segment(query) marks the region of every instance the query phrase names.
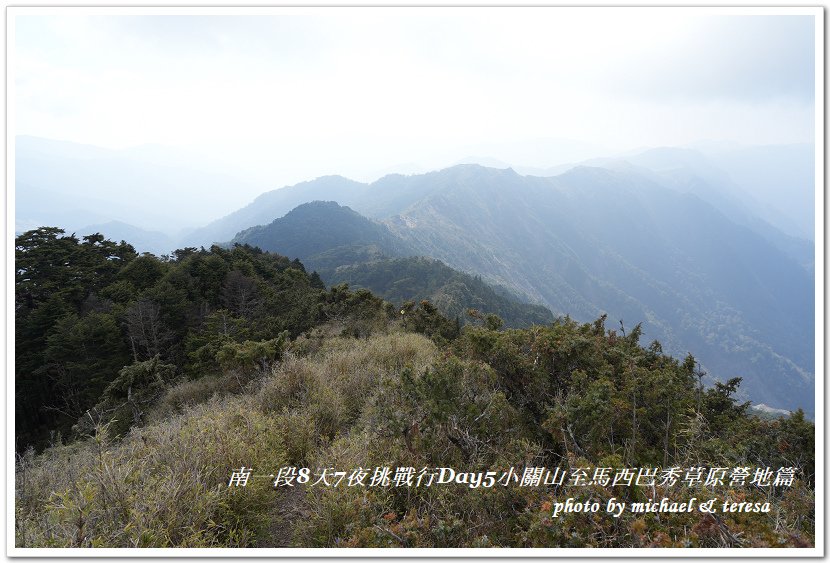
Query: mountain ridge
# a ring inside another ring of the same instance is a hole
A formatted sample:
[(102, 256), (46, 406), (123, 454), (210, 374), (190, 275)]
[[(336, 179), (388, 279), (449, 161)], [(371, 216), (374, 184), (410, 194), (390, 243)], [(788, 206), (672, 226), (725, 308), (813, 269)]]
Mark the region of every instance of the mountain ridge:
[(510, 328), (553, 321), (553, 314), (542, 306), (521, 302), (518, 297), (505, 290), (501, 293), (472, 276), (455, 270), (440, 261), (422, 256), (413, 256), (414, 252), (406, 242), (393, 234), (384, 224), (370, 220), (348, 207), (332, 202), (314, 201), (299, 206), (268, 224), (241, 231), (227, 245), (248, 245), (300, 260), (309, 271), (315, 270), (327, 285), (346, 283), (352, 287), (365, 288), (385, 299), (400, 305), (408, 301), (430, 300), (446, 316), (466, 322), (468, 309), (499, 315)]
[[(753, 399), (791, 410), (802, 405), (812, 413), (813, 390), (814, 244), (788, 235), (752, 211), (721, 167), (698, 151), (659, 149), (591, 161), (595, 166), (572, 166), (556, 176), (525, 176), (511, 168), (495, 169), (469, 164), (418, 175), (388, 175), (369, 184), (331, 175), (264, 193), (249, 204), (188, 234), (186, 246), (201, 246), (229, 240), (240, 231), (271, 222), (310, 200), (332, 200), (384, 225), (414, 253), (437, 259), (450, 267), (546, 305), (556, 314), (569, 314), (587, 323), (603, 312), (628, 324), (642, 322), (645, 336), (659, 339), (673, 355), (698, 350), (702, 367), (721, 380), (737, 374), (748, 378), (742, 389)], [(392, 258), (388, 249), (357, 244), (317, 257), (329, 265), (348, 256), (352, 263)], [(18, 219), (39, 221), (21, 212), (29, 190), (24, 189), (18, 198)], [(765, 154), (773, 149), (741, 153), (744, 178), (751, 154)], [(106, 217), (89, 214), (83, 225), (106, 224)], [(767, 190), (781, 179), (775, 178), (763, 186)], [(25, 187), (26, 174), (16, 180)]]
[(353, 210), (380, 221), (417, 254), (432, 257), (456, 269), (544, 304), (555, 313), (586, 321), (605, 313), (631, 324), (642, 322), (646, 336), (659, 340), (675, 355), (698, 349), (702, 366), (717, 380), (741, 374), (748, 379), (744, 387), (750, 398), (790, 409), (802, 406), (812, 413), (812, 317), (812, 273), (755, 231), (736, 222), (696, 194), (672, 189), (636, 169), (577, 166), (555, 177), (522, 176), (512, 169), (494, 169), (468, 164), (416, 176), (390, 175), (369, 185), (329, 176), (324, 182), (338, 190)]

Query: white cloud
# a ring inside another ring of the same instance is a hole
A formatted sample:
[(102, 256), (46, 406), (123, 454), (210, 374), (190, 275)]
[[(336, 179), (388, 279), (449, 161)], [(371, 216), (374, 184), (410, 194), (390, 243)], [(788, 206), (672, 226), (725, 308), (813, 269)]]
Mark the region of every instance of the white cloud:
[(459, 10), (343, 9), (285, 16), (19, 16), (15, 18), (17, 40), (14, 67), (16, 133), (66, 139), (109, 147), (154, 143), (201, 148), (266, 174), (309, 177), (323, 172), (373, 170), (478, 143), (559, 137), (579, 139), (621, 149), (644, 145), (679, 144), (703, 138), (762, 143), (808, 141), (813, 137), (812, 42), (805, 34), (813, 20), (765, 16), (725, 17), (662, 9), (569, 10), (484, 8)]

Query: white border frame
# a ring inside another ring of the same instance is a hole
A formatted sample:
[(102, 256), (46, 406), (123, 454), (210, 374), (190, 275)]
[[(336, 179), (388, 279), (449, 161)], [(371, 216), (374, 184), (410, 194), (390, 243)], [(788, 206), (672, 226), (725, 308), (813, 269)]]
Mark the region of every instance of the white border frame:
[[(825, 548), (825, 494), (824, 423), (825, 323), (824, 294), (825, 280), (824, 113), (825, 88), (824, 63), (824, 7), (698, 7), (638, 6), (572, 7), (548, 6), (532, 3), (521, 7), (489, 6), (355, 6), (337, 5), (309, 7), (114, 7), (108, 6), (62, 7), (6, 7), (6, 14), (6, 195), (6, 404), (6, 553), (8, 557), (71, 558), (149, 557), (318, 558), (322, 557), (353, 558), (381, 557), (386, 558), (459, 557), (492, 558), (516, 557), (529, 558), (635, 557), (640, 558), (712, 557), (723, 558), (747, 557), (782, 558), (823, 557)], [(551, 9), (582, 12), (598, 10), (652, 11), (657, 10), (724, 15), (809, 15), (815, 18), (815, 219), (815, 396), (816, 418), (815, 548), (731, 548), (715, 549), (693, 548), (319, 548), (20, 548), (14, 547), (14, 401), (14, 283), (14, 176), (15, 99), (13, 64), (15, 57), (15, 17), (21, 15), (258, 15), (315, 14), (346, 10), (350, 15), (383, 10), (409, 11), (440, 10), (445, 13), (465, 13), (472, 9)]]

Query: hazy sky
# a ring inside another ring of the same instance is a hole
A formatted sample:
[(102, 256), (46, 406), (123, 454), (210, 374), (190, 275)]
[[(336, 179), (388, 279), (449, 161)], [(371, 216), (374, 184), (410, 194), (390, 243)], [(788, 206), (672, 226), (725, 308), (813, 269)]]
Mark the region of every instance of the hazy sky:
[[(116, 149), (149, 143), (190, 148), (237, 165), (278, 184), (335, 172), (360, 177), (407, 161), (428, 165), (456, 154), (521, 159), (515, 148), (542, 139), (571, 139), (611, 150), (660, 145), (680, 145), (704, 139), (756, 144), (810, 142), (814, 137), (814, 21), (812, 16), (728, 16), (668, 9), (463, 9), (343, 8), (256, 16), (94, 15), (68, 11), (55, 15), (16, 15), (13, 71), (15, 133), (75, 141)], [(518, 165), (547, 165), (544, 155), (534, 155)]]

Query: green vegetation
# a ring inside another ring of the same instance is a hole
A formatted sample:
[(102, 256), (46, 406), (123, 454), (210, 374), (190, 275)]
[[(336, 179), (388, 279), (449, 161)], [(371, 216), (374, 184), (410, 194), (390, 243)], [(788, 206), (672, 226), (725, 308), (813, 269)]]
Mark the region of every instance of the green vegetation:
[[(401, 187), (427, 181), (442, 188), (383, 219), (393, 233), (402, 238), (416, 254), (431, 256), (458, 270), (479, 273), (484, 280), (532, 297), (555, 312), (588, 322), (606, 312), (610, 319), (643, 322), (644, 333), (661, 342), (667, 351), (680, 356), (692, 350), (708, 372), (724, 380), (736, 376), (744, 377), (743, 397), (790, 410), (802, 409), (814, 415), (814, 276), (764, 238), (728, 220), (720, 211), (694, 196), (670, 190), (633, 171), (579, 167), (552, 178), (521, 176), (512, 171), (468, 165), (453, 167), (435, 174), (397, 179)], [(365, 206), (354, 204), (354, 208), (365, 213)]]
[[(398, 255), (410, 253), (404, 242), (390, 232), (388, 228), (381, 224), (373, 222), (347, 207), (343, 207), (332, 201), (315, 201), (300, 205), (282, 217), (277, 219), (266, 225), (252, 227), (239, 232), (231, 242), (235, 244), (246, 244), (291, 257), (297, 257), (303, 260), (334, 249), (354, 247), (373, 247), (379, 252), (389, 255)], [(321, 269), (315, 264), (314, 269)]]
[[(143, 418), (144, 403), (164, 388), (178, 381), (235, 372), (240, 378), (251, 368), (265, 369), (280, 357), (284, 343), (334, 315), (350, 328), (350, 315), (361, 315), (361, 328), (372, 314), (385, 315), (380, 299), (334, 290), (327, 292), (319, 277), (307, 275), (301, 262), (247, 247), (178, 250), (171, 256), (137, 255), (127, 243), (116, 244), (96, 234), (80, 240), (54, 228), (43, 228), (20, 235), (16, 240), (15, 337), (17, 450), (33, 445), (38, 448), (78, 435), (72, 428), (81, 419), (85, 425), (104, 423), (125, 407), (131, 409), (136, 420)], [(153, 360), (155, 368), (141, 367)]]
[[(810, 265), (814, 251), (812, 243), (793, 240), (737, 205), (726, 195), (734, 189), (698, 154), (670, 149), (630, 156), (633, 167), (622, 161), (604, 168), (580, 166), (552, 177), (522, 176), (511, 169), (499, 170), (466, 163), (426, 174), (390, 175), (368, 185), (330, 176), (275, 190), (197, 232), (200, 242), (223, 240), (253, 226), (290, 218), (293, 207), (317, 200), (334, 200), (387, 227), (344, 229), (337, 232), (360, 234), (354, 241), (333, 238), (340, 248), (323, 256), (292, 254), (289, 250), (309, 247), (302, 238), (282, 240), (291, 246), (261, 248), (298, 258), (328, 281), (323, 271), (383, 257), (429, 256), (456, 270), (480, 275), (483, 281), (544, 305), (556, 315), (567, 315), (586, 323), (605, 313), (613, 320), (641, 321), (647, 338), (660, 340), (667, 352), (680, 357), (692, 350), (707, 372), (725, 379), (743, 376), (742, 397), (780, 409), (795, 410), (800, 407), (814, 417), (815, 276)], [(372, 230), (388, 242), (390, 234), (404, 253), (391, 253), (381, 240), (365, 243)], [(308, 236), (313, 238), (325, 222), (311, 221)], [(305, 232), (285, 226), (270, 232), (286, 235)], [(276, 244), (280, 238), (264, 237), (257, 244)], [(252, 229), (261, 236), (270, 230), (268, 225)]]
[(368, 289), (378, 296), (397, 305), (410, 301), (419, 302), (427, 299), (445, 316), (458, 319), (463, 324), (467, 319), (466, 312), (470, 309), (497, 315), (510, 327), (521, 327), (552, 322), (553, 314), (543, 306), (526, 303), (504, 287), (497, 290), (483, 282), (480, 277), (462, 273), (435, 259), (416, 256), (404, 241), (390, 232), (388, 228), (334, 202), (315, 201), (301, 205), (269, 224), (250, 228), (238, 233), (230, 243), (249, 244), (267, 251), (298, 258), (308, 269), (313, 270), (329, 285), (347, 284), (352, 287)]
[(336, 284), (345, 283), (352, 287), (366, 288), (386, 300), (399, 305), (407, 301), (430, 301), (446, 316), (452, 319), (459, 318), (463, 322), (467, 320), (467, 311), (471, 309), (500, 316), (507, 327), (524, 327), (534, 324), (547, 324), (553, 320), (553, 314), (544, 307), (521, 302), (511, 296), (499, 293), (476, 276), (471, 276), (450, 268), (438, 260), (422, 257), (385, 259), (339, 268), (324, 277), (326, 281)]
[[(41, 452), (19, 446), (15, 490), (15, 540), (18, 547), (646, 547), (803, 547), (815, 544), (815, 429), (800, 410), (788, 418), (768, 420), (748, 415), (748, 404), (735, 401), (738, 378), (704, 389), (694, 356), (680, 361), (664, 354), (659, 343), (640, 345), (641, 328), (608, 330), (603, 317), (585, 325), (566, 317), (528, 328), (503, 330), (500, 317), (472, 312), (471, 322), (462, 327), (427, 301), (393, 307), (366, 290), (350, 291), (344, 284), (325, 290), (296, 262), (247, 247), (181, 250), (171, 257), (136, 256), (127, 245), (75, 239), (45, 228), (17, 240), (17, 372), (18, 444), (44, 446), (51, 428), (64, 434)], [(381, 467), (451, 467), (468, 472), (530, 467), (798, 467), (792, 487), (725, 486), (629, 487), (607, 485), (469, 488), (466, 484), (425, 487), (325, 487), (309, 483), (273, 488), (273, 475), (286, 466), (346, 470)], [(771, 502), (770, 513), (625, 513), (618, 519), (606, 513), (551, 516), (552, 504), (563, 499), (640, 502), (665, 496), (679, 502), (716, 496), (738, 502)], [(75, 411), (37, 410), (38, 403), (56, 395), (74, 390)], [(228, 487), (230, 475), (244, 466), (254, 470), (247, 487)]]

